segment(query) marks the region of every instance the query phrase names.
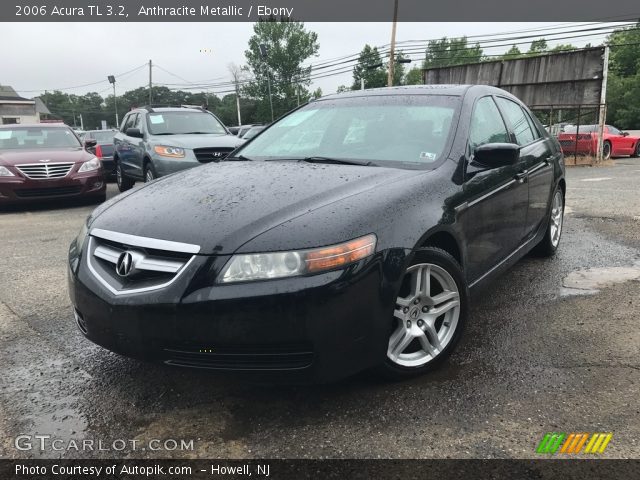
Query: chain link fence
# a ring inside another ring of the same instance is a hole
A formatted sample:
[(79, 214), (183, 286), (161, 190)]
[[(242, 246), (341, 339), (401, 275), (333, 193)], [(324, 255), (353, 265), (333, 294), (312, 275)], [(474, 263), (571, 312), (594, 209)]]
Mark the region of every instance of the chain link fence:
[(600, 113), (606, 114), (606, 107), (602, 104), (584, 104), (580, 105), (541, 105), (529, 106), (532, 111), (549, 132), (558, 139), (566, 159), (572, 158), (574, 164), (583, 163), (597, 163), (599, 158), (608, 158), (611, 153), (606, 151), (606, 146), (602, 156), (598, 155), (598, 150), (603, 144), (603, 135), (599, 123)]

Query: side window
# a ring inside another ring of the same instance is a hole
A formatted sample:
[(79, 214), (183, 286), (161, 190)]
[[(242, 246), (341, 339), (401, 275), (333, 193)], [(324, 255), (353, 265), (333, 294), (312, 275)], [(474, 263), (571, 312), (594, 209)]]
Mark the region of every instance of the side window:
[(533, 134), (534, 140), (536, 140), (542, 137), (542, 136), (532, 115), (531, 112), (525, 110), (526, 117), (528, 121)]
[(472, 151), (479, 146), (488, 143), (510, 143), (508, 133), (499, 111), (495, 103), (491, 97), (482, 97), (476, 104), (471, 119), (469, 141)]
[(126, 130), (126, 128), (125, 128), (130, 119), (132, 115), (130, 112), (129, 114), (125, 115), (121, 123), (120, 130), (120, 131), (124, 133)]
[(520, 145), (526, 145), (534, 141), (534, 136), (528, 120), (520, 106), (514, 102), (501, 97), (497, 97), (497, 101), (501, 108), (516, 138), (516, 142)]
[(143, 131), (143, 126), (142, 126), (144, 115), (142, 114), (137, 114), (136, 117), (135, 122), (134, 122), (132, 127), (130, 128), (137, 128), (141, 131)]

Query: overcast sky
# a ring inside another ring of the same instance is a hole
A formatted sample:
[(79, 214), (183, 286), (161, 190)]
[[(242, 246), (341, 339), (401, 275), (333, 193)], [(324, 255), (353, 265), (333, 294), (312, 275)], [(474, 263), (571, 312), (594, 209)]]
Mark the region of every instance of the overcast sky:
[[(229, 77), (228, 63), (243, 64), (248, 40), (253, 32), (251, 23), (35, 23), (0, 23), (4, 46), (0, 50), (0, 84), (13, 86), (22, 96), (33, 97), (46, 90), (63, 89), (66, 93), (83, 94), (93, 90), (105, 96), (112, 92), (105, 76), (121, 74), (152, 60), (158, 67), (153, 69), (153, 83), (185, 84), (185, 80), (198, 83), (205, 80), (209, 83), (228, 81)], [(317, 33), (320, 46), (319, 55), (305, 63), (317, 63), (360, 52), (365, 44), (380, 46), (390, 43), (391, 23), (307, 23), (306, 28)], [(556, 32), (579, 27), (566, 23), (399, 23), (397, 29), (397, 42), (448, 37), (487, 35), (503, 32), (533, 30), (524, 36), (554, 27)], [(148, 84), (148, 69), (142, 69), (118, 79), (117, 86), (119, 93)], [(321, 87), (324, 94), (333, 93), (340, 84), (350, 85), (352, 81), (350, 72), (313, 81), (313, 88)], [(570, 43), (582, 47), (589, 42), (595, 45), (601, 43), (605, 35), (549, 41), (550, 46), (559, 43)], [(484, 54), (502, 54), (508, 47), (501, 46), (493, 48), (484, 47)], [(96, 82), (103, 82), (96, 85), (71, 89), (66, 88)], [(223, 87), (210, 90), (221, 95), (229, 87)], [(159, 67), (175, 74), (183, 79), (176, 78)], [(520, 50), (526, 50), (529, 45), (519, 45)]]

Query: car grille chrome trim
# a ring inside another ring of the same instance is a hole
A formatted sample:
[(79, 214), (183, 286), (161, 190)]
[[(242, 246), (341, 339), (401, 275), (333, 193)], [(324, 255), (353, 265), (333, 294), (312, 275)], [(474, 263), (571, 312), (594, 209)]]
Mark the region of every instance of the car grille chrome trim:
[[(87, 265), (90, 272), (108, 291), (117, 296), (149, 292), (165, 288), (174, 283), (197, 257), (193, 255), (187, 260), (169, 259), (156, 256), (146, 255), (139, 252), (135, 252), (141, 259), (136, 262), (135, 269), (163, 273), (174, 274), (169, 280), (161, 283), (140, 287), (127, 287), (117, 288), (108, 281), (97, 269), (101, 268), (104, 272), (104, 266), (97, 267), (95, 262), (97, 258), (108, 262), (115, 271), (116, 265), (121, 253), (127, 251), (126, 249), (120, 250), (109, 245), (95, 245), (100, 239), (92, 230), (88, 240), (87, 255)], [(151, 240), (145, 237), (136, 237)], [(98, 233), (106, 232), (102, 230)], [(135, 276), (131, 279), (135, 281)]]
[(90, 231), (90, 235), (111, 241), (128, 245), (159, 250), (163, 250), (175, 252), (196, 254), (200, 252), (201, 247), (197, 245), (139, 236), (95, 228)]
[[(187, 262), (164, 259), (156, 256), (149, 256), (142, 254), (142, 257), (136, 262), (135, 267), (138, 270), (145, 270), (170, 273), (177, 273)], [(128, 250), (122, 249), (118, 249), (100, 244), (94, 251), (93, 255), (115, 265), (117, 262), (121, 254)]]
[(62, 178), (69, 174), (74, 164), (66, 162), (64, 163), (50, 163), (26, 164), (16, 165), (16, 168), (24, 175), (28, 178), (37, 180), (39, 179)]

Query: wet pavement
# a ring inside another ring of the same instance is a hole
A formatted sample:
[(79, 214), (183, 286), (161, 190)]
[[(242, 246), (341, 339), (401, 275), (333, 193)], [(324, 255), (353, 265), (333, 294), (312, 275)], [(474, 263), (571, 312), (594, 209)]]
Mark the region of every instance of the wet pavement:
[[(193, 457), (224, 458), (282, 457), (308, 458), (345, 457), (370, 458), (530, 458), (545, 432), (614, 432), (604, 457), (640, 459), (640, 159), (619, 159), (613, 167), (573, 168), (568, 171), (567, 215), (561, 248), (554, 259), (527, 257), (474, 299), (468, 328), (454, 355), (435, 373), (405, 382), (387, 383), (368, 372), (332, 385), (305, 386), (257, 385), (226, 376), (144, 363), (114, 355), (86, 341), (76, 329), (66, 291), (65, 268), (67, 248), (92, 206), (53, 206), (23, 209), (0, 213), (0, 325), (0, 457), (7, 458), (98, 458)], [(42, 451), (37, 440), (28, 451), (14, 448), (17, 435), (51, 435)], [(115, 185), (109, 185), (109, 196), (115, 195)], [(53, 437), (62, 440), (53, 449)]]

